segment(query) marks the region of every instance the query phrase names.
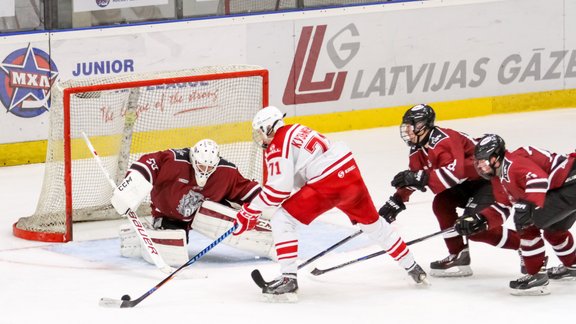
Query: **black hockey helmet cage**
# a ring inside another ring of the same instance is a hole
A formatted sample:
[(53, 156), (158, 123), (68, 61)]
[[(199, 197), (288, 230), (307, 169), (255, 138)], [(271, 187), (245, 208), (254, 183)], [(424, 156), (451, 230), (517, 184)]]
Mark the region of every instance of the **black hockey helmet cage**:
[(486, 179), (489, 179), (496, 176), (504, 157), (506, 149), (504, 140), (499, 136), (495, 134), (487, 134), (483, 136), (475, 147), (474, 158), (474, 165), (476, 170), (479, 175)]
[(416, 145), (417, 146), (423, 145), (428, 139), (430, 133), (429, 131), (434, 127), (435, 119), (435, 112), (432, 107), (426, 104), (418, 104), (407, 110), (403, 116), (400, 131), (401, 138), (410, 146)]

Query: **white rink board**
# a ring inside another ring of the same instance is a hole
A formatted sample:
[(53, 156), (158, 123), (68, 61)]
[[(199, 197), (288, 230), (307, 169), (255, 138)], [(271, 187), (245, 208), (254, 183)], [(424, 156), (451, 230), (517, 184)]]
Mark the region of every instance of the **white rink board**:
[[(270, 70), (270, 101), (292, 116), (298, 116), (406, 105), (418, 102), (434, 102), (576, 88), (576, 3), (568, 0), (480, 1), (449, 1), (431, 0), (426, 1), (300, 12), (188, 21), (137, 26), (58, 32), (51, 33), (51, 42), (34, 42), (29, 45), (50, 53), (60, 79), (128, 73), (183, 69), (198, 66), (230, 64), (253, 64), (262, 66)], [(0, 136), (0, 144), (47, 138), (47, 112), (33, 118), (22, 118), (9, 114), (0, 114), (0, 127), (5, 130)], [(0, 40), (0, 59), (28, 45), (24, 37), (15, 43), (8, 37)], [(312, 67), (305, 74), (298, 64)], [(288, 80), (296, 80), (292, 86)], [(295, 93), (298, 104), (294, 104)]]

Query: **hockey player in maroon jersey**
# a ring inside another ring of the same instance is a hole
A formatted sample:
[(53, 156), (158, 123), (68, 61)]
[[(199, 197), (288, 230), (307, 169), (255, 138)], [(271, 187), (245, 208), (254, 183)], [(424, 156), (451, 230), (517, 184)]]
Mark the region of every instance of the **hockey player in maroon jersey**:
[[(489, 134), (482, 138), (475, 148), (475, 166), (479, 174), (492, 180), (495, 185), (501, 185), (514, 205), (514, 221), (521, 238), (521, 249), (528, 274), (510, 283), (511, 293), (515, 295), (535, 295), (548, 294), (548, 279), (561, 279), (565, 278), (576, 279), (576, 257), (574, 239), (569, 231), (576, 219), (576, 153), (565, 155), (550, 152), (532, 147), (523, 147), (511, 152), (506, 150), (504, 141), (499, 135)], [(546, 263), (545, 246), (541, 236), (541, 229), (544, 238), (552, 247), (562, 265), (545, 270)]]
[(297, 270), (298, 240), (296, 227), (299, 223), (308, 225), (319, 216), (334, 207), (345, 213), (353, 223), (358, 224), (362, 231), (386, 249), (389, 255), (399, 263), (416, 283), (425, 283), (426, 274), (417, 263), (405, 243), (388, 223), (383, 221), (379, 216), (372, 201), (353, 156), (344, 143), (331, 141), (318, 132), (300, 124), (284, 125), (283, 115), (277, 107), (270, 106), (258, 111), (253, 120), (254, 137), (265, 149), (265, 161), (267, 168), (267, 178), (260, 193), (251, 203), (245, 204), (237, 216), (239, 225), (235, 235), (251, 230), (264, 209), (275, 209), (271, 221), (274, 240), (282, 275), (263, 288), (262, 292), (269, 301), (296, 301), (298, 288), (297, 279)]
[[(489, 182), (481, 178), (476, 172), (473, 165), (473, 157), (475, 141), (465, 134), (451, 129), (435, 126), (435, 112), (429, 105), (419, 104), (407, 110), (403, 117), (400, 132), (402, 138), (410, 148), (409, 169), (398, 173), (391, 182), (397, 190), (380, 209), (378, 213), (390, 223), (396, 220), (397, 215), (406, 208), (405, 204), (415, 190), (426, 191), (426, 187), (430, 188), (435, 195), (432, 204), (433, 211), (442, 230), (454, 226), (456, 231), (444, 235), (444, 240), (450, 254), (446, 258), (430, 263), (432, 276), (447, 277), (472, 276), (471, 262), (468, 245), (461, 235), (466, 235), (470, 240), (486, 243), (500, 248), (518, 250), (520, 242), (517, 233), (500, 226), (510, 213), (505, 195), (501, 195), (502, 202), (495, 199)], [(465, 208), (463, 216), (458, 218), (457, 208)]]
[[(228, 206), (232, 203), (240, 205), (252, 200), (261, 190), (258, 182), (244, 178), (235, 165), (220, 157), (218, 145), (212, 140), (204, 139), (195, 144), (192, 148), (172, 149), (145, 154), (131, 165), (124, 182), (119, 187), (125, 186), (124, 190), (115, 190), (111, 201), (118, 213), (122, 214), (129, 208), (135, 210), (149, 192), (151, 201), (150, 205), (153, 222), (152, 226), (154, 230), (176, 230), (176, 233), (181, 233), (187, 243), (189, 229), (193, 229), (212, 238), (218, 237), (225, 229), (230, 228), (235, 220), (235, 212), (229, 217), (222, 215), (215, 217), (207, 217), (223, 210), (216, 205), (216, 210), (207, 211), (202, 207), (205, 200)], [(269, 231), (270, 247), (263, 246), (265, 250), (271, 250), (272, 237)], [(169, 262), (169, 254), (166, 261), (170, 264), (177, 264), (182, 258), (177, 262)], [(267, 256), (269, 251), (263, 251), (262, 256)], [(241, 243), (236, 246), (241, 249), (245, 247)], [(184, 260), (181, 264), (187, 261), (187, 251)], [(210, 204), (208, 208), (212, 208), (215, 204)], [(213, 235), (210, 227), (214, 228)]]

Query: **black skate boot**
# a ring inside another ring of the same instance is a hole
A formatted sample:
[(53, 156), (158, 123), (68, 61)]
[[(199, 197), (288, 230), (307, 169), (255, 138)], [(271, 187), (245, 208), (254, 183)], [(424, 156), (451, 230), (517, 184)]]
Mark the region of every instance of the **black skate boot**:
[(461, 251), (457, 254), (451, 254), (447, 257), (442, 260), (432, 262), (430, 265), (431, 270), (430, 272), (431, 276), (438, 277), (461, 277), (470, 276), (473, 274), (472, 270), (470, 266), (471, 261), (468, 246)]
[(556, 280), (576, 280), (576, 264), (573, 265), (569, 267), (562, 265), (555, 267), (550, 268), (547, 270), (547, 274), (549, 278), (549, 279)]
[(547, 264), (548, 257), (545, 257), (541, 268), (539, 272), (533, 275), (528, 274), (516, 280), (510, 282), (509, 286), (511, 294), (517, 296), (533, 296), (546, 295), (550, 294), (548, 287), (549, 283), (549, 279), (546, 268)]
[(266, 301), (273, 302), (295, 302), (298, 300), (297, 295), (298, 288), (297, 277), (295, 273), (285, 273), (278, 278), (274, 280), (264, 287), (262, 290), (263, 295)]
[(425, 279), (427, 279), (427, 275), (425, 271), (416, 263), (414, 263), (414, 265), (408, 269), (407, 270), (408, 273), (411, 278), (419, 285), (429, 285), (428, 281)]
[(511, 294), (517, 296), (532, 296), (547, 295), (551, 293), (548, 290), (549, 279), (547, 273), (542, 273), (538, 273), (533, 275), (528, 274), (516, 280), (510, 282)]

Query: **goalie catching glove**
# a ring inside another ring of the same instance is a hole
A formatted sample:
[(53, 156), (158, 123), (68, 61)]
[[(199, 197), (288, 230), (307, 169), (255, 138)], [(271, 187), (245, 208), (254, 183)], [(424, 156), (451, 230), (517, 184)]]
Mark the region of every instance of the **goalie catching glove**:
[(124, 215), (130, 210), (136, 210), (153, 188), (152, 184), (145, 179), (143, 175), (138, 172), (132, 172), (125, 177), (125, 178), (117, 187), (114, 191), (111, 200), (111, 204), (120, 215)]
[(472, 214), (470, 215), (465, 215), (458, 218), (455, 223), (454, 228), (458, 234), (465, 236), (469, 236), (487, 230), (488, 226), (488, 223), (485, 217), (480, 214)]
[(427, 173), (422, 170), (415, 172), (408, 170), (404, 170), (406, 171), (399, 172), (394, 178), (391, 182), (391, 185), (396, 188), (408, 187), (412, 187), (424, 192), (426, 191), (426, 186), (428, 183), (428, 179), (429, 177)]
[(236, 228), (232, 235), (236, 236), (239, 235), (246, 231), (254, 229), (258, 222), (258, 219), (263, 212), (249, 208), (249, 204), (245, 203), (237, 214), (235, 224)]

